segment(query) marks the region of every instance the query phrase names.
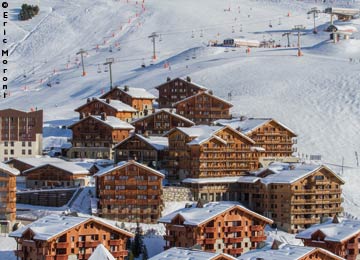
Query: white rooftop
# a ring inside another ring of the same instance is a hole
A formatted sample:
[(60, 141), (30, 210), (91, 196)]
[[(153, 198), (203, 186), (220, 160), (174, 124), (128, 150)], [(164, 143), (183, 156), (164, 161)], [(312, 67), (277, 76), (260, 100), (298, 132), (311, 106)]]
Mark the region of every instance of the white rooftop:
[(110, 226), (114, 229), (120, 232), (128, 234), (132, 237), (132, 234), (113, 225), (106, 221), (99, 218), (85, 217), (65, 216), (52, 214), (39, 219), (25, 226), (21, 227), (17, 230), (9, 234), (10, 237), (21, 237), (24, 232), (30, 229), (34, 234), (34, 240), (41, 240), (46, 241), (66, 231), (91, 219), (95, 221), (103, 223)]
[(57, 161), (51, 162), (45, 162), (27, 170), (23, 172), (25, 174), (46, 165), (50, 165), (54, 167), (58, 168), (70, 173), (75, 174), (89, 174), (89, 171), (85, 168), (79, 165), (78, 164), (78, 163), (61, 160)]
[(175, 78), (169, 81), (163, 83), (155, 87), (157, 89), (162, 86), (169, 83), (170, 82), (177, 80), (180, 80), (187, 83), (195, 86), (203, 90), (207, 90), (207, 88), (197, 83), (190, 81), (190, 82), (186, 80), (188, 79), (184, 78), (181, 78), (177, 77), (179, 78)]
[(168, 139), (167, 137), (155, 136), (150, 136), (146, 137), (142, 135), (138, 134), (134, 134), (125, 139), (116, 145), (113, 149), (116, 149), (116, 147), (124, 143), (135, 136), (139, 138), (150, 145), (155, 149), (157, 150), (161, 150), (168, 149), (169, 144), (168, 143)]
[(93, 252), (88, 260), (115, 260), (115, 259), (111, 254), (106, 248), (103, 244), (99, 244), (96, 248), (94, 252)]
[(123, 111), (130, 112), (136, 112), (138, 111), (134, 108), (118, 100), (116, 100), (108, 99), (109, 103), (108, 104), (106, 99), (104, 99), (97, 98), (95, 99), (101, 102), (114, 108), (115, 109), (119, 112)]
[(0, 163), (0, 172), (3, 171), (4, 171), (13, 175), (19, 175), (20, 173), (17, 169), (13, 168), (8, 165), (1, 162)]
[(115, 129), (134, 129), (134, 127), (128, 123), (124, 121), (119, 119), (119, 118), (111, 116), (107, 116), (106, 119), (107, 120), (103, 120), (102, 121), (101, 116), (97, 116), (91, 115), (89, 116), (92, 117), (99, 121), (100, 121), (106, 124)]
[(129, 95), (134, 98), (154, 99), (156, 98), (156, 97), (150, 93), (145, 89), (144, 88), (140, 88), (128, 87), (128, 90), (126, 91), (125, 92), (124, 88), (118, 87), (117, 88), (123, 92), (127, 93)]
[(34, 157), (32, 158), (15, 158), (8, 161), (7, 162), (7, 163), (11, 163), (11, 161), (19, 161), (32, 166), (35, 167), (46, 164), (47, 163), (53, 163), (51, 162), (57, 163), (65, 161), (63, 160), (58, 158), (46, 157)]
[(173, 247), (149, 259), (150, 260), (193, 260), (211, 260), (221, 255), (225, 255), (230, 259), (237, 259), (227, 254), (225, 254), (215, 253), (198, 250), (187, 249), (183, 248)]
[(163, 217), (158, 221), (161, 223), (170, 223), (177, 215), (181, 215), (184, 220), (184, 225), (188, 225), (195, 226), (199, 225), (210, 220), (218, 215), (231, 209), (237, 207), (246, 212), (254, 215), (262, 219), (267, 222), (272, 223), (273, 221), (250, 210), (240, 204), (236, 202), (226, 201), (220, 202), (213, 202), (206, 204), (201, 208), (193, 207), (180, 209), (169, 214)]
[[(241, 260), (255, 260), (259, 259), (268, 260), (294, 260), (303, 259), (307, 255), (317, 250), (324, 251), (326, 250), (310, 247), (291, 245), (285, 244), (287, 245), (281, 245), (279, 249), (272, 249), (268, 246), (261, 249), (252, 250), (247, 252), (243, 254), (236, 259)], [(331, 255), (339, 259), (343, 259), (335, 255), (330, 252), (326, 251), (326, 253)]]
[(340, 242), (345, 241), (356, 235), (360, 233), (360, 220), (339, 219), (339, 223), (332, 223), (332, 220), (322, 224), (316, 224), (305, 230), (296, 235), (296, 238), (303, 239), (311, 239), (312, 234), (318, 231), (322, 232), (325, 236), (325, 241), (329, 241)]
[(194, 95), (190, 96), (175, 103), (174, 104), (175, 107), (176, 105), (188, 100), (192, 99), (198, 96), (205, 95), (216, 99), (222, 102), (228, 104), (231, 108), (233, 105), (231, 103), (221, 98), (207, 92), (203, 91), (204, 92), (200, 92)]
[(94, 177), (100, 177), (115, 170), (128, 166), (133, 164), (146, 169), (159, 176), (164, 179), (165, 175), (158, 171), (143, 164), (139, 163), (135, 161), (121, 161), (123, 162), (119, 162), (116, 166), (109, 166), (102, 169), (95, 174), (94, 173)]
[(185, 121), (193, 125), (195, 124), (195, 123), (187, 118), (184, 117), (180, 115), (175, 112), (177, 110), (173, 109), (163, 108), (164, 109), (159, 109), (155, 111), (155, 113), (150, 114), (146, 116), (133, 120), (131, 123), (135, 123), (151, 117), (153, 117), (161, 113), (161, 112), (169, 114), (174, 116), (175, 117), (179, 118), (180, 120)]
[(237, 176), (235, 177), (224, 177), (204, 178), (187, 178), (182, 181), (184, 183), (200, 184), (219, 183), (254, 183), (259, 180), (260, 180), (260, 178), (253, 176)]

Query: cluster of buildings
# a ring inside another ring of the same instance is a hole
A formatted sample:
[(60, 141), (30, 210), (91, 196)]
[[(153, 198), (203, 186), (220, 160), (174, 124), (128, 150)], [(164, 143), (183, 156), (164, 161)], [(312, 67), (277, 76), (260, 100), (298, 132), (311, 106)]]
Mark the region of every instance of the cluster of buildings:
[[(181, 259), (186, 255), (200, 259), (262, 259), (267, 254), (273, 254), (275, 259), (353, 259), (358, 255), (357, 236), (349, 240), (329, 238), (332, 233), (319, 228), (310, 233), (312, 229), (329, 218), (334, 218), (334, 223), (327, 225), (357, 225), (344, 223), (337, 218), (342, 212), (341, 187), (345, 182), (327, 166), (302, 163), (293, 154), (296, 150), (296, 133), (282, 123), (272, 118), (234, 118), (230, 113), (231, 103), (218, 97), (210, 90), (193, 82), (188, 78), (169, 79), (155, 88), (160, 92), (158, 98), (144, 89), (125, 86), (112, 88), (100, 97), (88, 98), (84, 104), (74, 110), (79, 113), (79, 120), (68, 127), (72, 132), (71, 146), (67, 147), (65, 160), (57, 158), (33, 158), (42, 152), (28, 149), (41, 148), (42, 111), (26, 112), (0, 111), (1, 127), (0, 155), (6, 164), (0, 164), (0, 195), (0, 219), (13, 223), (15, 219), (16, 184), (21, 179), (27, 189), (49, 189), (83, 187), (95, 180), (97, 204), (96, 217), (48, 216), (10, 234), (18, 241), (17, 256), (21, 259), (39, 259), (38, 255), (45, 255), (47, 259), (66, 259), (72, 255), (77, 259), (97, 259), (96, 255), (104, 254), (119, 259), (125, 259), (127, 252), (124, 246), (132, 234), (106, 222), (102, 218), (121, 222), (162, 223), (166, 226), (165, 251), (152, 259)], [(164, 205), (164, 181), (188, 188), (195, 203), (165, 216), (161, 215)], [(265, 246), (266, 237), (265, 231), (266, 224), (298, 235), (308, 247), (279, 246), (275, 242), (270, 249)], [(78, 158), (103, 159), (113, 160), (107, 167), (93, 164), (87, 167), (78, 162)], [(293, 252), (293, 258), (285, 258), (286, 252)]]

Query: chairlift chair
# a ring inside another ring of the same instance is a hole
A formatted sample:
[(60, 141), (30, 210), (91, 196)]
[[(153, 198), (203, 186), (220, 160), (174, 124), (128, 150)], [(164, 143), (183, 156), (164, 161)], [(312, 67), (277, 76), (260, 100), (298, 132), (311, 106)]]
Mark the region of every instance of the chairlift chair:
[(55, 82), (56, 84), (60, 84), (60, 79), (57, 78)]
[(97, 71), (97, 73), (101, 73), (102, 72), (100, 66), (100, 64), (98, 64)]
[(191, 38), (192, 38), (196, 37), (194, 35), (194, 30), (192, 30), (192, 33)]
[(162, 40), (162, 35), (160, 33), (159, 38), (159, 42), (163, 41)]
[(200, 35), (200, 37), (203, 37), (203, 30), (201, 30)]
[(104, 72), (108, 72), (109, 70), (107, 65), (104, 65)]
[(242, 32), (243, 31), (242, 24), (240, 26), (240, 32)]
[(272, 28), (272, 24), (270, 19), (269, 23), (269, 27)]

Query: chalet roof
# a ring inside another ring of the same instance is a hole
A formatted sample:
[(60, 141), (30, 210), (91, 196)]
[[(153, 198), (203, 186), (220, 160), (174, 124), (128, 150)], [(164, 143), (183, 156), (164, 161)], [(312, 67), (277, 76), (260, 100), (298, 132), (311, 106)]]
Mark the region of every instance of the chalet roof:
[(134, 108), (118, 100), (106, 99), (102, 99), (95, 97), (90, 100), (92, 101), (86, 103), (75, 109), (75, 111), (77, 111), (86, 106), (90, 103), (97, 101), (97, 102), (101, 102), (101, 103), (114, 109), (118, 112), (123, 112), (121, 111), (128, 112), (136, 112), (138, 111)]
[(196, 137), (192, 141), (187, 144), (190, 145), (199, 145), (209, 140), (213, 137), (215, 136), (220, 139), (225, 143), (227, 142), (216, 135), (216, 133), (226, 128), (229, 128), (236, 133), (253, 144), (255, 143), (254, 141), (245, 135), (232, 128), (228, 126), (218, 126), (198, 125), (194, 125), (196, 126), (188, 127), (178, 127), (171, 130), (166, 134), (164, 135), (167, 135), (173, 131), (177, 129), (184, 133), (185, 134), (190, 137)]
[(216, 258), (220, 256), (223, 256), (230, 260), (232, 259), (236, 260), (237, 259), (227, 254), (219, 253), (207, 252), (199, 250), (182, 248), (174, 247), (173, 247), (169, 249), (160, 253), (160, 254), (156, 255), (149, 259), (150, 260), (185, 260), (189, 259), (204, 260), (211, 260)]
[(289, 128), (283, 124), (276, 120), (271, 118), (247, 118), (243, 120), (240, 118), (234, 118), (232, 119), (221, 119), (214, 121), (215, 126), (216, 125), (221, 125), (223, 126), (227, 125), (245, 134), (249, 134), (253, 131), (267, 123), (272, 121), (279, 125), (291, 133), (295, 136), (297, 136), (294, 131), (293, 131)]
[(137, 137), (154, 148), (154, 149), (159, 151), (162, 150), (168, 149), (169, 144), (168, 139), (169, 138), (157, 136), (150, 136), (146, 137), (142, 135), (138, 134), (133, 134), (117, 144), (116, 145), (113, 149), (114, 150), (119, 146), (136, 136)]
[(181, 78), (177, 77), (179, 78), (175, 78), (171, 80), (161, 84), (155, 87), (155, 89), (158, 89), (165, 85), (166, 85), (174, 81), (179, 80), (186, 83), (197, 87), (201, 90), (207, 90), (207, 88), (197, 83), (192, 82), (192, 81), (190, 82), (185, 79)]
[(312, 174), (320, 169), (324, 168), (333, 174), (337, 178), (338, 178), (343, 185), (344, 181), (334, 172), (329, 168), (323, 165), (305, 164), (298, 163), (294, 164), (284, 163), (273, 163), (266, 169), (271, 171), (275, 174), (271, 174), (261, 179), (261, 182), (265, 184), (280, 183), (293, 183)]
[(149, 114), (146, 116), (133, 120), (131, 123), (132, 124), (139, 122), (144, 120), (155, 116), (161, 113), (165, 113), (175, 117), (183, 121), (185, 121), (192, 125), (194, 125), (196, 124), (192, 121), (180, 115), (175, 113), (176, 112), (170, 112), (169, 109), (160, 109), (155, 112), (156, 113)]
[(101, 96), (100, 98), (104, 98), (107, 94), (113, 91), (118, 90), (122, 92), (123, 93), (125, 93), (133, 98), (150, 99), (155, 99), (156, 97), (150, 93), (145, 89), (144, 88), (140, 88), (128, 87), (128, 89), (129, 90), (125, 91), (125, 87), (121, 87), (117, 86), (115, 87)]
[(263, 248), (249, 251), (243, 254), (236, 259), (241, 260), (254, 260), (258, 259), (271, 260), (297, 260), (304, 259), (304, 257), (308, 255), (319, 251), (331, 256), (331, 259), (343, 260), (344, 259), (326, 250), (319, 248), (309, 247), (303, 246), (291, 245), (285, 244), (287, 245), (283, 245), (278, 249), (272, 249), (267, 246)]
[(254, 183), (261, 179), (260, 178), (253, 176), (238, 176), (234, 177), (223, 177), (203, 178), (187, 178), (182, 181), (184, 183), (198, 184), (217, 183)]
[(61, 162), (46, 162), (24, 171), (23, 173), (26, 174), (40, 168), (42, 168), (49, 165), (54, 167), (65, 171), (74, 175), (78, 175), (77, 174), (81, 175), (85, 174), (89, 174), (89, 171), (83, 167), (74, 162), (70, 162), (62, 160), (59, 161)]
[(132, 160), (130, 161), (124, 161), (120, 162), (115, 166), (109, 166), (101, 170), (95, 174), (94, 173), (94, 177), (100, 177), (107, 174), (112, 172), (113, 171), (126, 167), (130, 165), (135, 165), (139, 167), (143, 168), (163, 178), (166, 176), (160, 172), (149, 167), (145, 165)]
[(43, 110), (28, 111), (19, 110), (11, 108), (6, 108), (8, 109), (4, 109), (0, 110), (0, 116), (2, 116), (4, 114), (15, 114), (19, 115), (19, 114), (27, 116), (31, 114), (38, 113), (43, 113)]
[(75, 227), (88, 221), (93, 221), (107, 226), (112, 229), (131, 237), (134, 236), (130, 233), (111, 224), (105, 220), (99, 218), (87, 217), (83, 217), (65, 216), (52, 214), (39, 219), (27, 225), (22, 227), (15, 231), (9, 234), (10, 237), (16, 237), (20, 238), (26, 231), (30, 230), (34, 235), (34, 240), (38, 240), (47, 241)]
[(233, 105), (227, 101), (221, 98), (207, 92), (203, 91), (191, 96), (181, 100), (173, 104), (174, 107), (181, 103), (185, 102), (197, 97), (197, 96), (206, 95), (206, 96), (214, 98), (220, 101), (221, 102), (225, 103), (229, 105), (229, 107), (232, 107)]
[(114, 129), (130, 129), (130, 130), (134, 129), (134, 127), (128, 123), (116, 117), (110, 116), (106, 116), (106, 120), (102, 120), (101, 117), (102, 116), (91, 115), (89, 116), (84, 118), (80, 120), (69, 126), (67, 127), (70, 128), (71, 128), (79, 123), (89, 119), (90, 118), (92, 118)]
[(30, 166), (35, 167), (48, 163), (54, 162), (55, 163), (59, 163), (65, 161), (63, 160), (58, 158), (48, 157), (35, 157), (31, 158), (14, 158), (7, 161), (6, 160), (6, 164), (9, 164), (16, 161), (21, 162)]
[(0, 172), (4, 172), (8, 174), (15, 175), (15, 176), (20, 174), (20, 171), (16, 169), (11, 167), (8, 165), (4, 163), (0, 162)]
[(93, 252), (88, 260), (115, 260), (115, 259), (112, 255), (103, 244), (99, 244), (96, 248), (94, 252)]
[(158, 221), (161, 223), (170, 223), (176, 217), (180, 215), (184, 220), (184, 225), (196, 226), (200, 225), (209, 221), (218, 215), (233, 209), (237, 208), (245, 212), (270, 224), (274, 222), (272, 220), (265, 217), (250, 210), (236, 202), (224, 201), (220, 202), (214, 202), (205, 204), (203, 208), (198, 208), (194, 207), (188, 208), (184, 208), (173, 212), (163, 217)]
[(341, 219), (338, 223), (333, 223), (332, 219), (327, 222), (320, 224), (316, 224), (305, 230), (297, 234), (295, 238), (302, 239), (311, 239), (313, 234), (319, 231), (325, 236), (324, 241), (341, 242), (345, 241), (351, 238), (360, 233), (360, 221), (358, 220)]

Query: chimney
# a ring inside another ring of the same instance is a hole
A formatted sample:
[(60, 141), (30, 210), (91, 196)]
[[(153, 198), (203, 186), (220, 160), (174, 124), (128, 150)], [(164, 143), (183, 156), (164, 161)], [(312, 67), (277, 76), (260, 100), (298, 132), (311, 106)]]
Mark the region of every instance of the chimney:
[(171, 108), (169, 112), (172, 113), (173, 113), (173, 109)]
[(124, 87), (124, 91), (127, 92), (129, 91), (129, 86), (125, 85)]
[(104, 112), (102, 113), (101, 114), (101, 120), (106, 121), (107, 120), (107, 116), (105, 112)]
[(149, 134), (147, 130), (145, 130), (143, 135), (145, 138), (149, 138)]
[(240, 116), (239, 120), (242, 121), (248, 120), (247, 119), (247, 117), (245, 116)]
[(152, 109), (152, 114), (155, 113), (155, 108)]
[(79, 118), (80, 120), (84, 118), (85, 116), (85, 114), (81, 112), (79, 115)]
[(213, 95), (213, 91), (211, 89), (210, 91), (209, 89), (208, 94)]
[(189, 76), (187, 76), (186, 79), (187, 82), (191, 82), (191, 77)]
[(92, 97), (92, 100), (95, 100), (95, 97)]
[(87, 103), (88, 103), (92, 100), (90, 98), (87, 98)]
[(295, 165), (291, 164), (289, 167), (290, 170), (294, 170), (295, 169)]
[(166, 80), (167, 82), (171, 81), (171, 78), (169, 77), (168, 76)]
[(106, 100), (107, 105), (108, 104), (110, 104), (110, 99), (108, 97)]

